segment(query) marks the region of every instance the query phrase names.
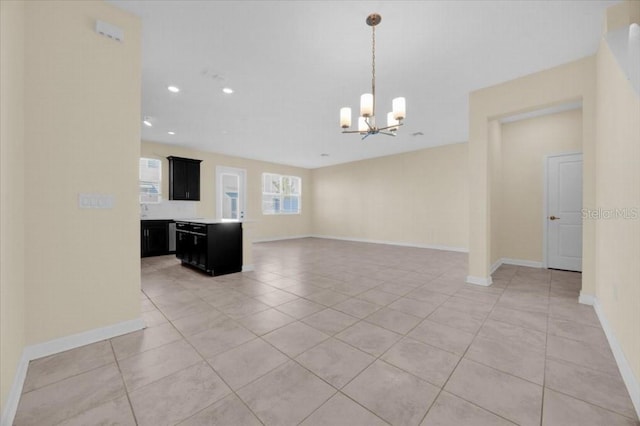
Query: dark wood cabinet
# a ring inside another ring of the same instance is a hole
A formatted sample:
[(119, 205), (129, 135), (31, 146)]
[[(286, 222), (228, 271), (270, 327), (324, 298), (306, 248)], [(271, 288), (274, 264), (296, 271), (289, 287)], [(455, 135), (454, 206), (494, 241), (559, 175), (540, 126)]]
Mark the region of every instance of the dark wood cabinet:
[(172, 156), (168, 157), (169, 163), (169, 200), (181, 200), (200, 201), (200, 164), (202, 160), (191, 159)]
[(169, 225), (170, 221), (166, 220), (143, 220), (141, 223), (141, 253), (142, 257), (164, 255), (169, 254)]
[(215, 276), (242, 271), (242, 228), (241, 223), (214, 223), (176, 222), (176, 257), (181, 260), (182, 264), (195, 267)]

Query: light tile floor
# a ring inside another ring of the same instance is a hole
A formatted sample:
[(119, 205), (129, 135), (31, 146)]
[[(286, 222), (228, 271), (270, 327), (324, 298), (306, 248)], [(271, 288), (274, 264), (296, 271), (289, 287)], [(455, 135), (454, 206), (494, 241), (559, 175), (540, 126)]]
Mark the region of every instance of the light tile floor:
[(464, 284), (468, 257), (461, 253), (316, 239), (254, 244), (255, 271), (212, 278), (182, 266), (171, 256), (143, 259), (141, 305), (148, 329), (33, 361), (29, 368), (15, 425), (91, 425), (95, 424), (148, 425), (386, 425), (608, 425), (639, 425), (638, 420), (593, 308), (577, 303), (581, 276), (576, 273), (504, 266), (493, 275), (494, 284), (488, 288)]

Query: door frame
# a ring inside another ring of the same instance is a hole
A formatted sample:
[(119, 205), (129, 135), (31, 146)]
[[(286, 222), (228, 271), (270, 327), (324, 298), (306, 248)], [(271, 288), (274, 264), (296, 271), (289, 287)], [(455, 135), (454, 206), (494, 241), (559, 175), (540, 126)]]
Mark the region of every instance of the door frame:
[[(542, 266), (544, 269), (548, 269), (548, 251), (547, 247), (548, 239), (548, 218), (549, 214), (548, 207), (548, 201), (549, 169), (549, 163), (552, 158), (579, 155), (583, 156), (583, 151), (570, 151), (568, 152), (553, 154), (548, 154), (543, 157), (543, 210), (542, 214), (543, 230), (543, 259)], [(584, 192), (584, 160), (582, 157), (583, 171), (582, 188), (580, 189)], [(583, 200), (583, 207), (584, 205), (584, 198)]]
[[(221, 176), (226, 173), (229, 174), (237, 174), (242, 175), (239, 184), (241, 187), (239, 192), (241, 193), (239, 200), (241, 205), (241, 209), (239, 213), (241, 217), (236, 221), (242, 223), (245, 219), (247, 210), (246, 199), (246, 192), (247, 184), (246, 186), (247, 174), (246, 169), (237, 168), (217, 165), (216, 170), (215, 196), (216, 210), (216, 218), (221, 221), (223, 221), (222, 216), (222, 208), (221, 187), (222, 181)], [(232, 220), (223, 220), (229, 222), (237, 222)]]

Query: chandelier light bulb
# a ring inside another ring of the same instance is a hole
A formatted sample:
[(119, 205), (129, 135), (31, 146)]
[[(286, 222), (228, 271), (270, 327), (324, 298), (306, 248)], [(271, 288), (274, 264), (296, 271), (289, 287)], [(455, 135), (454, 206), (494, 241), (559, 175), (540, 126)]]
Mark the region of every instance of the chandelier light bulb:
[(374, 106), (373, 94), (369, 93), (366, 93), (361, 96), (360, 111), (360, 115), (364, 117), (369, 117), (373, 115), (373, 104)]
[(340, 122), (341, 128), (346, 129), (350, 127), (351, 125), (351, 108), (347, 107), (344, 107), (340, 109)]
[(399, 97), (394, 99), (393, 99), (392, 103), (393, 109), (393, 115), (396, 120), (401, 120), (405, 118), (406, 114), (406, 102), (404, 97)]

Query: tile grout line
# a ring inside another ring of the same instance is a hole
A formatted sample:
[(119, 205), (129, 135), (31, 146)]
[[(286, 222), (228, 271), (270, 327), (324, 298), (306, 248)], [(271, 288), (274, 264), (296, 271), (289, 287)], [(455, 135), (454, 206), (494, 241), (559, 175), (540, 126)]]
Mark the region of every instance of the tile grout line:
[[(546, 384), (547, 368), (547, 352), (549, 331), (550, 315), (550, 305), (547, 314), (546, 330), (545, 335), (545, 344), (543, 366), (543, 374), (542, 393), (541, 397), (540, 418), (540, 426), (544, 425), (543, 424), (544, 418), (544, 404)], [(551, 274), (549, 274), (549, 285), (548, 298), (550, 303), (551, 289)]]
[(122, 371), (120, 367), (119, 362), (116, 356), (111, 339), (109, 339), (109, 344), (117, 367), (119, 372), (125, 394), (135, 423), (137, 425), (139, 424), (129, 393)]

